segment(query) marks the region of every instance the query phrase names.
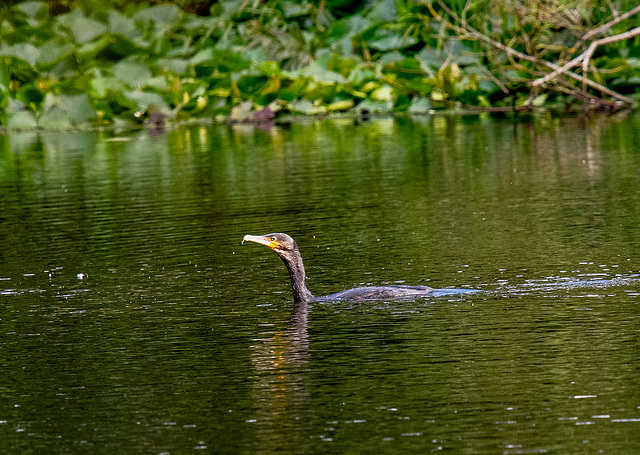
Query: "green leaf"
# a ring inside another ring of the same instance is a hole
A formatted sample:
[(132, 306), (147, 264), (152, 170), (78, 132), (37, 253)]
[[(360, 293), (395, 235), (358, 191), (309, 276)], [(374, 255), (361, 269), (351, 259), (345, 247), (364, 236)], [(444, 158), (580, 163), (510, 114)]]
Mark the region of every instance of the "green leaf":
[(236, 122), (240, 122), (245, 120), (249, 118), (253, 110), (253, 101), (245, 101), (233, 107), (230, 114), (230, 120)]
[(35, 67), (36, 62), (39, 56), (40, 52), (35, 46), (29, 43), (19, 43), (14, 45), (1, 48), (0, 51), (0, 57), (12, 57), (23, 61), (27, 63), (32, 67)]
[(49, 7), (47, 3), (42, 1), (24, 1), (12, 7), (17, 10), (21, 11), (27, 16), (31, 18), (43, 18), (47, 16), (49, 11)]
[(324, 82), (333, 82), (344, 83), (346, 80), (344, 76), (339, 73), (325, 69), (318, 62), (314, 62), (314, 63), (298, 71), (289, 72), (285, 72), (285, 74), (289, 74), (293, 79), (299, 76), (306, 76), (314, 78), (316, 80)]
[(369, 46), (374, 49), (381, 51), (387, 51), (399, 49), (411, 46), (417, 43), (417, 39), (412, 36), (405, 37), (401, 31), (397, 30), (392, 30), (384, 28), (379, 28), (374, 35), (373, 39), (369, 41)]
[(348, 81), (358, 87), (363, 85), (372, 80), (377, 80), (378, 78), (375, 72), (367, 68), (368, 69), (357, 68), (349, 74)]
[(150, 106), (154, 106), (160, 112), (167, 114), (171, 113), (171, 111), (165, 100), (158, 94), (150, 92), (138, 91), (128, 91), (123, 93), (126, 97), (134, 102), (137, 106), (139, 111), (145, 112)]
[(113, 70), (114, 76), (126, 84), (132, 87), (143, 87), (152, 77), (151, 73), (146, 65), (139, 63), (123, 61), (114, 65)]
[(144, 8), (139, 11), (133, 16), (134, 22), (151, 23), (157, 36), (165, 32), (166, 29), (171, 28), (170, 26), (176, 26), (183, 12), (175, 5), (158, 5), (147, 8)]
[(415, 55), (416, 59), (427, 65), (432, 69), (436, 71), (443, 66), (446, 60), (446, 56), (443, 56), (441, 52), (429, 47), (424, 47), (419, 53)]
[(306, 114), (310, 114), (314, 113), (314, 108), (313, 103), (307, 100), (294, 100), (286, 106), (291, 112), (295, 113)]
[(326, 107), (328, 112), (332, 112), (345, 111), (353, 107), (354, 105), (354, 101), (352, 100), (342, 100), (330, 104)]
[(482, 107), (491, 107), (491, 104), (487, 97), (483, 95), (478, 95), (477, 97), (478, 105)]
[(394, 0), (380, 0), (375, 3), (373, 9), (367, 16), (377, 21), (392, 21), (397, 18), (397, 14), (396, 5)]
[(85, 43), (76, 49), (76, 53), (79, 57), (86, 58), (92, 58), (108, 46), (114, 41), (113, 37), (107, 34), (102, 34), (99, 38)]
[(405, 56), (399, 52), (395, 50), (394, 51), (385, 53), (381, 58), (379, 62), (384, 65), (393, 64), (399, 63), (405, 60)]
[(109, 91), (121, 92), (125, 90), (125, 84), (117, 78), (109, 77), (104, 78), (95, 78), (91, 79), (89, 92), (92, 97), (100, 99), (106, 97)]
[(385, 85), (375, 90), (370, 94), (370, 99), (378, 101), (391, 101), (393, 97), (393, 91), (391, 86)]
[(543, 106), (545, 102), (548, 97), (548, 93), (544, 93), (535, 97), (532, 103), (534, 106), (538, 107)]
[(333, 42), (342, 40), (346, 38), (350, 41), (352, 40), (353, 36), (358, 34), (371, 27), (372, 27), (373, 23), (370, 19), (357, 15), (347, 17), (333, 22), (329, 30), (329, 40)]
[(107, 27), (103, 23), (83, 17), (79, 17), (71, 23), (70, 28), (73, 35), (77, 43), (83, 44), (94, 39), (100, 35), (107, 32)]
[(49, 19), (49, 6), (47, 3), (39, 1), (26, 1), (13, 6), (13, 9), (20, 11), (27, 16), (27, 21), (30, 26), (34, 28), (39, 28)]
[(171, 72), (178, 75), (184, 75), (187, 71), (189, 61), (184, 59), (159, 59), (156, 63), (157, 66), (163, 69)]
[(266, 106), (270, 104), (278, 99), (278, 93), (271, 92), (269, 93), (265, 93), (261, 95), (257, 98), (256, 103), (257, 104), (261, 106)]
[(79, 72), (78, 63), (74, 55), (70, 54), (58, 62), (56, 66), (49, 71), (49, 74), (57, 78), (70, 78), (76, 76)]
[(285, 18), (290, 19), (308, 15), (311, 11), (311, 4), (299, 4), (286, 0), (280, 2), (283, 9)]
[(39, 106), (43, 99), (43, 95), (41, 91), (32, 83), (28, 83), (20, 86), (20, 87), (16, 92), (16, 99), (20, 101), (27, 106)]
[(75, 49), (73, 45), (69, 43), (61, 44), (54, 40), (50, 40), (40, 47), (39, 55), (37, 61), (39, 67), (48, 67), (59, 62), (64, 58), (70, 55)]
[(225, 49), (207, 48), (194, 56), (190, 61), (196, 68), (196, 76), (199, 77), (207, 76), (216, 70), (225, 73), (240, 72), (251, 67), (250, 63), (245, 59), (241, 53), (234, 52)]
[(7, 128), (16, 129), (33, 129), (37, 127), (37, 123), (33, 112), (25, 110), (13, 112), (9, 111), (7, 113)]
[(268, 62), (261, 63), (255, 66), (258, 71), (263, 75), (268, 76), (280, 76), (284, 75), (277, 62), (271, 61), (266, 61)]
[(265, 86), (269, 80), (267, 76), (241, 76), (236, 83), (239, 90), (242, 94), (248, 97), (252, 97), (260, 93)]
[(135, 21), (132, 19), (123, 15), (115, 10), (110, 10), (108, 17), (108, 27), (110, 34), (119, 35), (130, 40), (139, 37), (141, 34), (135, 25)]
[(8, 101), (8, 105), (6, 110), (7, 120), (6, 127), (14, 129), (32, 129), (37, 126), (34, 113), (32, 111), (25, 109), (24, 104), (20, 101), (9, 98)]
[(368, 110), (372, 112), (386, 113), (391, 111), (393, 106), (392, 102), (390, 101), (366, 100), (357, 105), (357, 109), (361, 111), (364, 110)]
[(38, 125), (47, 128), (66, 128), (79, 125), (86, 124), (91, 118), (95, 117), (95, 112), (90, 102), (87, 94), (75, 95), (54, 95), (48, 92), (43, 103), (43, 111), (41, 115), (38, 119)]
[(400, 94), (395, 101), (393, 108), (393, 112), (403, 112), (408, 110), (411, 105), (411, 101), (408, 95), (406, 94)]
[(427, 113), (431, 108), (431, 100), (427, 97), (416, 97), (411, 100), (411, 104), (408, 109), (408, 113)]
[(11, 82), (9, 62), (10, 58), (0, 58), (0, 109), (6, 107), (8, 102), (8, 96), (10, 88)]

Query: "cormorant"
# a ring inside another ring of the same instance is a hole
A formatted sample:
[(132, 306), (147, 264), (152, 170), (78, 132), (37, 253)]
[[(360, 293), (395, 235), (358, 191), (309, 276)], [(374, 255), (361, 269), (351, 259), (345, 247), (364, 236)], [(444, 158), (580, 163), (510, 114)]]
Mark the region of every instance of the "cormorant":
[(301, 303), (322, 300), (386, 300), (418, 298), (430, 295), (439, 295), (473, 291), (472, 289), (436, 289), (426, 286), (410, 286), (400, 285), (359, 287), (320, 297), (314, 297), (306, 286), (306, 277), (303, 262), (297, 245), (293, 238), (283, 233), (272, 233), (260, 236), (245, 235), (241, 243), (248, 241), (258, 243), (269, 247), (279, 255), (288, 269), (291, 279), (294, 302)]

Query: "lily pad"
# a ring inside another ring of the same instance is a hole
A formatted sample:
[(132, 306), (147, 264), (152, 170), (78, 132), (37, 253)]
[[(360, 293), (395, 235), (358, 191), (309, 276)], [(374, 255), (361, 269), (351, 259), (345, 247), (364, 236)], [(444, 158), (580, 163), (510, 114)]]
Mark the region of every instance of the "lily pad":
[(13, 45), (0, 48), (0, 57), (12, 57), (23, 61), (34, 67), (39, 56), (40, 52), (35, 46), (30, 43), (20, 43)]
[(45, 97), (43, 104), (43, 111), (41, 115), (38, 119), (38, 125), (47, 128), (66, 128), (88, 123), (89, 119), (95, 116), (95, 112), (90, 102), (87, 94), (75, 95), (55, 95), (48, 93)]
[(84, 43), (90, 41), (107, 32), (107, 26), (100, 22), (84, 17), (80, 17), (73, 21), (70, 27), (73, 35), (77, 43), (83, 44)]
[(74, 52), (75, 48), (72, 44), (68, 43), (61, 44), (55, 40), (50, 40), (40, 47), (40, 49), (37, 61), (39, 67), (48, 67), (60, 61)]

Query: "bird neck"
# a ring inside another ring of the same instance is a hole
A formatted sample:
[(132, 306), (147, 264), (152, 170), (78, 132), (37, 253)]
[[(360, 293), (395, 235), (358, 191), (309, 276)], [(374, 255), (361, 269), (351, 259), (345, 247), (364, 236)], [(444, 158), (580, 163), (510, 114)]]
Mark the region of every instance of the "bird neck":
[(303, 262), (299, 251), (294, 251), (293, 255), (289, 257), (281, 256), (282, 259), (287, 267), (290, 275), (294, 300), (296, 302), (310, 302), (314, 297), (306, 286), (306, 277)]

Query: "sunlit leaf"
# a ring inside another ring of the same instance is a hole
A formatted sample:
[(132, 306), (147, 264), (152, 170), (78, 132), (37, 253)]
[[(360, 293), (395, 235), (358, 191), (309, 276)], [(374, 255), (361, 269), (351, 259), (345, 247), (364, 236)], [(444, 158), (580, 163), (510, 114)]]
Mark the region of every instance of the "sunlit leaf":
[(487, 107), (491, 107), (491, 104), (487, 97), (483, 95), (478, 95), (477, 100), (478, 102), (478, 106), (489, 108)]
[(146, 65), (139, 63), (129, 62), (125, 60), (114, 65), (113, 70), (115, 77), (119, 79), (126, 84), (132, 87), (144, 86), (152, 76), (150, 71)]
[(354, 105), (354, 101), (352, 100), (341, 100), (343, 101), (338, 101), (330, 104), (326, 106), (327, 110), (327, 111), (332, 112), (345, 111), (353, 107)]
[(444, 94), (439, 90), (435, 90), (431, 93), (430, 98), (433, 101), (442, 101), (446, 99), (446, 95)]
[(441, 54), (442, 52), (432, 48), (428, 47), (424, 47), (420, 52), (415, 55), (416, 59), (424, 64), (428, 65), (432, 70), (436, 70), (443, 66), (446, 60), (446, 56)]
[(46, 2), (40, 1), (25, 1), (13, 6), (14, 9), (22, 11), (26, 16), (33, 18), (43, 18), (47, 16), (49, 11), (49, 6)]
[(535, 97), (532, 103), (533, 105), (538, 107), (544, 105), (544, 104), (548, 97), (548, 95), (549, 94), (545, 93)]
[(355, 15), (335, 21), (331, 26), (328, 39), (332, 43), (339, 42), (341, 47), (340, 50), (343, 54), (352, 52), (353, 40), (354, 36), (371, 27), (373, 23), (370, 19), (359, 15)]
[(307, 100), (294, 100), (286, 106), (290, 111), (294, 113), (307, 114), (311, 114), (314, 112), (314, 108), (313, 103)]
[(367, 110), (371, 112), (386, 113), (391, 111), (393, 107), (393, 102), (389, 101), (369, 100), (371, 99), (362, 102), (357, 105), (358, 110), (362, 111), (363, 110)]
[(26, 109), (24, 103), (15, 99), (9, 98), (7, 103), (6, 116), (6, 127), (14, 129), (31, 129), (37, 126), (34, 113), (31, 111)]
[(38, 125), (42, 127), (51, 128), (66, 128), (79, 125), (86, 124), (91, 118), (95, 116), (95, 112), (90, 102), (87, 94), (75, 95), (54, 95), (48, 92), (43, 102), (42, 114), (38, 119)]
[(34, 113), (30, 111), (24, 110), (13, 112), (9, 110), (7, 113), (7, 122), (6, 127), (13, 129), (32, 129), (37, 127), (37, 124)]
[(391, 86), (386, 85), (374, 90), (370, 95), (370, 99), (377, 101), (388, 101), (392, 100), (393, 96), (393, 92)]
[(27, 63), (31, 66), (34, 67), (39, 56), (40, 52), (35, 46), (29, 43), (19, 43), (14, 45), (0, 48), (0, 57), (12, 57), (23, 61)]
[(189, 64), (188, 60), (182, 59), (177, 59), (160, 59), (155, 63), (163, 69), (179, 75), (183, 75), (187, 72), (188, 64)]
[(121, 14), (121, 13), (116, 10), (110, 10), (108, 17), (108, 28), (110, 33), (119, 35), (130, 40), (140, 36), (140, 31), (136, 28), (134, 20)]
[(170, 109), (163, 97), (160, 95), (155, 93), (142, 91), (128, 91), (123, 93), (127, 98), (135, 102), (139, 110), (142, 112), (146, 111), (152, 105), (158, 108), (159, 112), (166, 113), (171, 113)]
[(48, 20), (49, 16), (49, 6), (47, 3), (40, 1), (27, 1), (16, 4), (13, 9), (20, 11), (27, 16), (29, 25), (35, 28), (42, 26), (42, 24)]
[(402, 62), (406, 58), (404, 55), (399, 52), (394, 50), (395, 51), (385, 53), (380, 59), (379, 62), (384, 65), (394, 64)]
[(285, 0), (280, 2), (283, 9), (285, 18), (289, 19), (296, 18), (302, 16), (308, 15), (311, 11), (311, 4), (300, 4)]
[(164, 32), (163, 30), (173, 24), (176, 24), (178, 20), (182, 15), (182, 11), (175, 5), (158, 5), (142, 9), (132, 18), (136, 21), (148, 23), (148, 22), (152, 23), (156, 33)]
[(431, 108), (431, 100), (427, 97), (416, 97), (411, 100), (411, 104), (408, 109), (408, 113), (424, 113), (428, 112)]
[(294, 72), (287, 73), (294, 77), (298, 75), (312, 77), (318, 81), (329, 82), (338, 82), (343, 83), (347, 79), (341, 74), (324, 68), (316, 62), (315, 63), (307, 67), (300, 70), (297, 74)]
[(68, 43), (61, 44), (55, 40), (50, 40), (40, 47), (40, 51), (38, 56), (37, 61), (39, 67), (47, 67), (58, 62), (69, 55), (74, 52), (75, 48), (72, 44)]
[(378, 21), (393, 21), (397, 16), (396, 4), (394, 0), (379, 0), (374, 3), (374, 7), (368, 16), (372, 19)]
[(404, 36), (400, 30), (392, 30), (384, 28), (377, 29), (373, 39), (368, 43), (371, 48), (381, 51), (388, 51), (408, 47), (417, 43), (417, 39), (412, 36)]
[(444, 47), (444, 52), (447, 57), (454, 62), (460, 65), (476, 65), (480, 63), (478, 58), (472, 54), (472, 50), (457, 40), (448, 40)]
[(117, 79), (113, 78), (95, 78), (90, 81), (90, 95), (94, 98), (98, 98), (98, 99), (106, 97), (107, 91), (111, 89), (122, 90), (125, 88), (123, 83)]
[(245, 101), (235, 106), (231, 110), (230, 117), (231, 121), (240, 122), (248, 119), (250, 115), (253, 110), (253, 101)]
[(107, 31), (107, 27), (103, 23), (83, 17), (79, 17), (73, 21), (70, 27), (73, 35), (76, 41), (81, 44), (94, 39)]

